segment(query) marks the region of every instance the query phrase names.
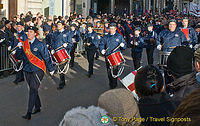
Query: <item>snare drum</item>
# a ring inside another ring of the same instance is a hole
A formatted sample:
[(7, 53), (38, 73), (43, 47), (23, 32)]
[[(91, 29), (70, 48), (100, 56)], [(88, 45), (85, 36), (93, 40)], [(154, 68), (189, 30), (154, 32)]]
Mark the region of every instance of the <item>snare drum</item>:
[(22, 61), (15, 58), (15, 52), (14, 54), (15, 50), (14, 50), (10, 53), (9, 57), (11, 61), (13, 64), (13, 69), (16, 71), (20, 71), (23, 67), (23, 62)]
[(64, 64), (66, 62), (71, 58), (70, 55), (68, 55), (67, 51), (64, 49), (59, 49), (61, 50), (57, 50), (53, 55), (53, 56), (56, 61), (56, 63), (58, 63), (60, 65)]
[(169, 56), (171, 52), (160, 52), (159, 55), (160, 60), (159, 61), (159, 65), (162, 66), (167, 66), (167, 62), (168, 56)]
[(109, 62), (111, 67), (119, 66), (120, 65), (126, 62), (125, 61), (125, 60), (120, 51), (113, 53), (107, 57), (108, 61)]

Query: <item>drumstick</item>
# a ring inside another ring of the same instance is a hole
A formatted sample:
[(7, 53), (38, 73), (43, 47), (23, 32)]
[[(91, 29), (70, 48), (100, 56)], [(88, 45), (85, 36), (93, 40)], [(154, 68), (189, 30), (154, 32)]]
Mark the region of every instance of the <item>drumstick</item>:
[(15, 50), (18, 46), (15, 46), (11, 51), (11, 52)]
[(121, 46), (119, 45), (112, 51), (114, 52)]
[(177, 48), (175, 46), (173, 47), (169, 47), (170, 49), (175, 48)]
[[(63, 45), (61, 46), (54, 50), (56, 51), (64, 47)], [(68, 46), (68, 43), (67, 44)]]

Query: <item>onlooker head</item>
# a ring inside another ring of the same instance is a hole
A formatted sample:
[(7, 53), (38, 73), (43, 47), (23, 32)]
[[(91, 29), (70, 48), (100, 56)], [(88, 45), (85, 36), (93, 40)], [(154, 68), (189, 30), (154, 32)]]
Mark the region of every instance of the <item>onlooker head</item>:
[(193, 55), (193, 50), (191, 48), (182, 46), (179, 46), (175, 48), (171, 53), (168, 58), (167, 63), (167, 68), (173, 76), (176, 79), (192, 72), (192, 64), (194, 53)]
[(132, 120), (131, 119), (133, 118), (131, 117), (140, 118), (139, 110), (137, 104), (134, 99), (134, 95), (129, 91), (121, 88), (122, 89), (115, 89), (107, 91), (100, 96), (98, 100), (98, 104), (99, 106), (107, 111), (109, 116), (113, 119), (114, 123), (120, 125), (124, 125), (124, 126), (129, 124), (130, 125), (137, 126), (141, 123), (138, 121), (132, 121), (124, 120), (126, 121), (120, 120), (120, 116), (121, 117)]
[(162, 75), (160, 71), (155, 67), (151, 65), (145, 67), (140, 69), (137, 73), (135, 79), (135, 83), (136, 93), (137, 93), (139, 97), (147, 96), (151, 95), (158, 94), (164, 91), (164, 83)]
[(146, 120), (142, 122), (142, 125), (153, 126), (167, 126), (170, 124), (167, 120), (163, 120), (159, 122), (155, 121), (151, 121), (154, 120), (149, 117), (160, 118), (166, 118), (172, 116), (176, 106), (174, 104), (170, 97), (164, 90), (164, 85), (163, 78), (161, 73), (156, 67), (152, 65), (149, 65), (145, 67), (140, 69), (137, 73), (135, 79), (135, 89), (137, 94), (139, 98), (138, 105), (141, 118), (145, 118), (145, 119), (149, 118), (149, 120)]
[[(99, 107), (91, 106), (87, 108), (81, 107), (73, 108), (73, 109), (68, 111), (64, 116), (63, 120), (60, 122), (59, 126), (114, 126), (112, 119), (108, 116), (106, 114), (108, 113), (103, 109)], [(102, 123), (102, 117), (105, 117), (104, 120), (108, 122), (106, 124)]]
[(181, 119), (184, 121), (176, 120), (172, 120), (171, 126), (198, 126), (200, 121), (200, 106), (199, 108), (200, 104), (200, 89), (198, 89), (196, 90), (186, 97), (181, 103), (175, 111), (174, 114), (173, 118)]

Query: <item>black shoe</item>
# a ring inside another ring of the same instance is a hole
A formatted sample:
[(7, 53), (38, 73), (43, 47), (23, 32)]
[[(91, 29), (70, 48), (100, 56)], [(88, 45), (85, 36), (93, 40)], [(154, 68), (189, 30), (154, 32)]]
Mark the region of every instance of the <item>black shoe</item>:
[(24, 116), (21, 117), (28, 120), (32, 119), (31, 118), (31, 113), (29, 112)]
[(32, 111), (32, 114), (35, 114), (42, 111), (41, 110), (39, 107), (39, 109), (35, 109), (33, 113)]
[(72, 63), (71, 62), (70, 67), (74, 67), (74, 64)]
[(91, 78), (92, 75), (90, 74), (86, 75), (89, 77), (87, 78)]
[(18, 81), (18, 83), (21, 82), (25, 81), (23, 80), (25, 79), (20, 79), (22, 80)]
[(18, 81), (16, 80), (14, 80), (13, 83), (17, 85), (18, 85)]
[(57, 90), (62, 90), (64, 87), (64, 85), (62, 86), (57, 87)]

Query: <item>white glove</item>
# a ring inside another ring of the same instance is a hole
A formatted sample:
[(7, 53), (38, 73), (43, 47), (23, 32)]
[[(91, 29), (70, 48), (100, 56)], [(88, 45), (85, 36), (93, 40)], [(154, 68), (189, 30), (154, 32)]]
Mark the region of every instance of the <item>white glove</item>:
[(50, 74), (51, 75), (53, 75), (55, 71), (51, 71)]
[(193, 48), (193, 45), (189, 45), (190, 48)]
[(158, 50), (161, 50), (162, 48), (161, 44), (160, 46), (159, 44), (157, 47)]
[(137, 47), (139, 45), (137, 41), (135, 44)]
[(9, 52), (11, 50), (11, 46), (9, 46), (8, 49)]
[(98, 39), (101, 39), (101, 36), (98, 35)]
[(16, 50), (15, 51), (14, 49), (13, 54), (16, 54)]
[(90, 46), (90, 43), (87, 43), (87, 46)]
[(103, 50), (100, 52), (104, 55), (106, 52), (107, 51)]
[(133, 41), (131, 41), (130, 44), (133, 44)]
[(49, 47), (48, 43), (46, 46)]
[(63, 47), (66, 48), (68, 44), (66, 42), (65, 44), (64, 42)]
[(126, 45), (124, 43), (120, 43), (120, 46), (123, 47)]
[(20, 41), (17, 46), (18, 46), (20, 49), (23, 45)]
[(51, 50), (51, 51), (52, 56), (55, 52), (54, 50)]

